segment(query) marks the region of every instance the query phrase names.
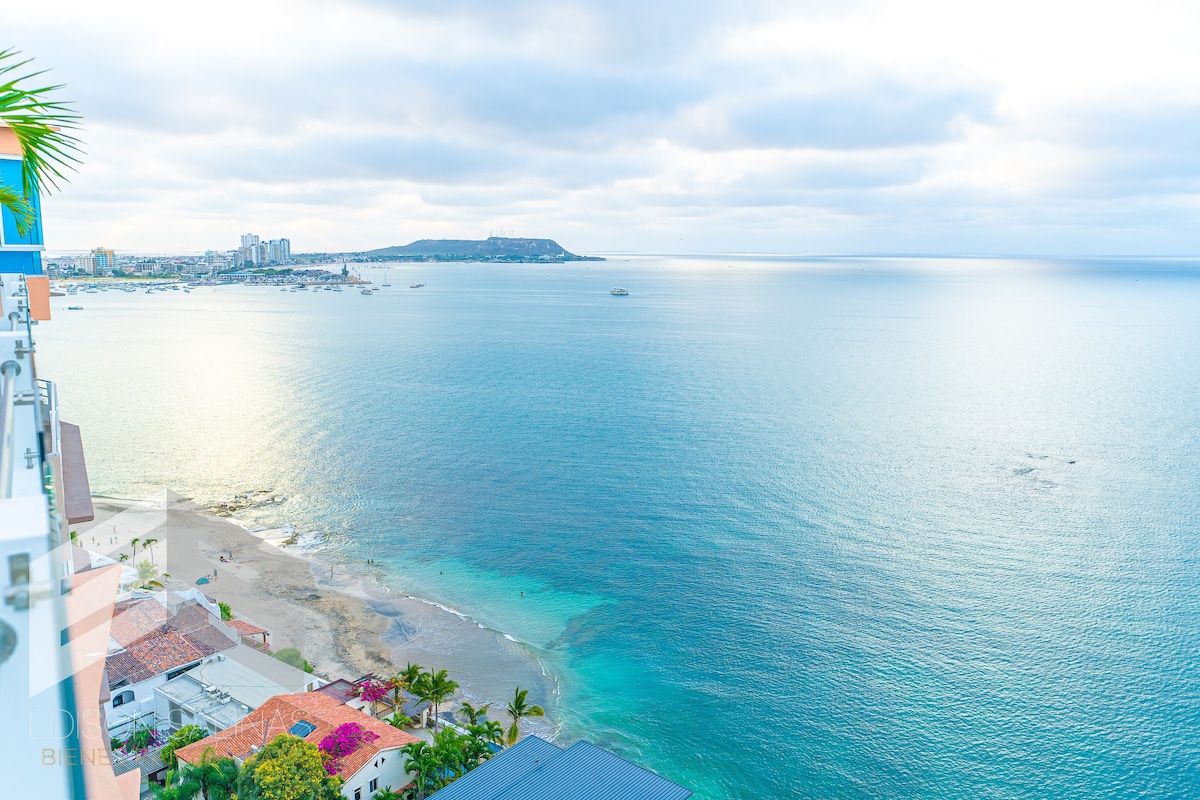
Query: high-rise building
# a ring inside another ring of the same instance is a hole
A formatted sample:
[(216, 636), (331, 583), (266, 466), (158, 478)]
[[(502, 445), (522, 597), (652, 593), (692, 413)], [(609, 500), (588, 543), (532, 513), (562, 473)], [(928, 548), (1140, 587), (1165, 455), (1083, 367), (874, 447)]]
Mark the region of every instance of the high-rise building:
[(258, 235), (250, 233), (241, 235), (241, 247), (244, 248), (254, 247), (258, 245), (260, 240)]
[(92, 269), (93, 274), (99, 275), (111, 272), (115, 267), (115, 254), (113, 250), (102, 248), (96, 248), (91, 251)]

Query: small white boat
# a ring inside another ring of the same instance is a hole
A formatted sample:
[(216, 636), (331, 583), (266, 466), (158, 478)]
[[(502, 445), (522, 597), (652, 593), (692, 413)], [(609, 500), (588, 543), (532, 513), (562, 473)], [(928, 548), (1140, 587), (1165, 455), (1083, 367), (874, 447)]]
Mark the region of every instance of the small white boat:
[(628, 290), (618, 287), (614, 287), (610, 292), (611, 295), (616, 296), (628, 296), (629, 294)]
[(361, 289), (360, 294), (369, 296), (372, 295), (372, 290), (366, 288), (362, 288), (364, 289)]

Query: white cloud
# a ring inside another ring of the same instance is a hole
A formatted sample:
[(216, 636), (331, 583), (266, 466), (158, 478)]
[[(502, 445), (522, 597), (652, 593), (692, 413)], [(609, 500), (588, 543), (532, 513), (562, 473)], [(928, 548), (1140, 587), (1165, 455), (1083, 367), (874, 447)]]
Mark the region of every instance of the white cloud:
[(482, 2), (218, 0), (201, 5), (63, 0), (51, 12), (33, 5), (6, 10), (7, 42), (53, 70), (88, 121), (86, 163), (69, 187), (45, 203), (51, 248), (194, 249), (232, 246), (244, 230), (291, 237), (297, 250), (367, 248), (433, 235), (478, 236), (498, 226), (558, 238), (575, 250), (676, 249), (811, 251), (1195, 252), (1188, 219), (1200, 195), (1200, 159), (1192, 135), (1200, 113), (1200, 6), (1179, 2), (885, 0), (728, 3), (651, 0)]

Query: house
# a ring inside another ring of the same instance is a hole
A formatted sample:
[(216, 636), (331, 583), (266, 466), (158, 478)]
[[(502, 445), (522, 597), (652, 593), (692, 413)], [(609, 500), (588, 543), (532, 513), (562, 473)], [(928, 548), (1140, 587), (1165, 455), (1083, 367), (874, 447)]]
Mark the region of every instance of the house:
[(114, 607), (105, 667), (109, 697), (104, 703), (103, 712), (111, 732), (123, 734), (134, 724), (152, 719), (155, 708), (155, 689), (213, 657), (238, 645), (240, 638), (234, 630), (221, 622), (219, 609), (194, 588), (183, 592), (166, 591), (140, 595), (117, 602)]
[(155, 714), (159, 725), (166, 724), (172, 732), (185, 725), (195, 724), (213, 733), (233, 726), (248, 714), (274, 696), (312, 691), (324, 684), (322, 679), (243, 644), (222, 652), (155, 689)]
[(528, 736), (430, 796), (432, 800), (595, 800), (599, 798), (619, 798), (623, 800), (687, 800), (693, 792), (604, 750), (582, 741), (564, 749), (535, 736)]
[(269, 652), (269, 631), (244, 620), (233, 619), (227, 623), (237, 631), (242, 638), (243, 642), (263, 652)]
[(378, 790), (389, 786), (398, 790), (412, 781), (407, 769), (407, 758), (399, 749), (418, 739), (347, 705), (320, 690), (303, 693), (277, 696), (268, 700), (232, 727), (176, 751), (177, 758), (186, 763), (195, 763), (210, 749), (217, 757), (230, 757), (239, 765), (281, 734), (290, 734), (317, 745), (340, 725), (351, 722), (377, 735), (376, 740), (362, 744), (354, 752), (342, 757), (337, 774), (343, 779), (342, 793), (346, 800), (370, 800)]
[[(375, 679), (373, 673), (360, 677), (355, 683), (341, 677), (322, 686), (318, 690), (335, 698), (351, 707), (368, 713), (373, 713), (371, 706), (375, 705), (374, 716), (386, 717), (397, 710), (390, 695), (374, 704), (362, 700), (358, 695), (357, 686), (369, 679)], [(399, 712), (415, 721), (418, 727), (425, 727), (428, 723), (431, 703), (409, 692), (401, 690), (399, 694), (400, 704)]]

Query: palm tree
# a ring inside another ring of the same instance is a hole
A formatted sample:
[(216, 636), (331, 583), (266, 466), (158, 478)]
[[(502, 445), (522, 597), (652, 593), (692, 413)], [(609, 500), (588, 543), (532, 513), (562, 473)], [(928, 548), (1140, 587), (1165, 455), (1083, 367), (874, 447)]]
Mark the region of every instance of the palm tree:
[(469, 702), (465, 701), (461, 705), (461, 711), (468, 721), (468, 726), (478, 725), (481, 719), (486, 720), (486, 715), (491, 703), (485, 704), (478, 708), (473, 707)]
[(163, 588), (162, 582), (158, 580), (159, 572), (156, 566), (150, 560), (144, 560), (136, 564), (137, 572), (137, 585), (142, 588)]
[(409, 662), (404, 669), (396, 674), (392, 679), (396, 698), (398, 703), (398, 690), (411, 691), (414, 683), (420, 678), (423, 668), (419, 665)]
[(408, 768), (414, 773), (413, 778), (417, 792), (418, 800), (424, 800), (426, 791), (434, 786), (440, 764), (431, 747), (425, 741), (417, 741), (401, 747), (401, 751), (407, 755), (409, 759)]
[(413, 725), (413, 720), (397, 709), (391, 716), (384, 718), (384, 721), (393, 727), (398, 729), (402, 729)]
[(236, 762), (227, 757), (217, 757), (213, 748), (207, 748), (195, 764), (184, 764), (179, 773), (181, 785), (195, 784), (204, 800), (229, 800), (234, 790), (239, 772)]
[(459, 687), (458, 683), (450, 679), (446, 668), (421, 674), (413, 686), (413, 690), (421, 699), (426, 700), (433, 705), (435, 722), (438, 718), (440, 703), (451, 697)]
[(464, 752), (468, 762), (472, 767), (491, 757), (495, 752), (490, 745), (502, 741), (504, 734), (503, 727), (497, 722), (489, 720), (484, 724), (471, 725), (467, 728), (469, 735)]
[(528, 690), (523, 690), (518, 686), (515, 691), (514, 700), (507, 704), (506, 711), (513, 721), (508, 733), (507, 741), (510, 746), (516, 743), (519, 737), (519, 723), (522, 718), (531, 717), (545, 717), (545, 710), (539, 705), (530, 705), (526, 702)]
[(44, 71), (19, 74), (31, 60), (20, 60), (16, 49), (0, 49), (0, 122), (11, 129), (22, 150), (22, 185), (19, 191), (15, 187), (0, 186), (0, 204), (13, 214), (19, 234), (25, 236), (36, 222), (36, 214), (31, 201), (38, 193), (58, 189), (56, 179), (65, 180), (63, 170), (72, 169), (79, 160), (76, 154), (81, 153), (79, 140), (65, 131), (79, 129), (80, 116), (69, 111), (65, 103), (45, 99), (47, 95), (63, 86), (53, 85), (29, 89), (16, 85), (42, 75)]
[(202, 791), (201, 785), (193, 781), (184, 781), (178, 784), (174, 784), (174, 770), (168, 770), (165, 785), (151, 784), (151, 796), (156, 800), (194, 800)]
[(437, 783), (443, 786), (464, 774), (475, 764), (468, 763), (467, 748), (469, 738), (459, 734), (451, 728), (446, 728), (435, 734), (433, 747), (433, 751), (439, 763), (440, 768)]
[(136, 557), (136, 550), (137, 546), (142, 539), (135, 537), (131, 539), (132, 550), (133, 550), (132, 554), (135, 559)]
[(155, 538), (147, 538), (142, 541), (142, 546), (150, 550), (150, 557), (152, 561), (154, 557), (153, 554), (153, 545), (159, 541)]

